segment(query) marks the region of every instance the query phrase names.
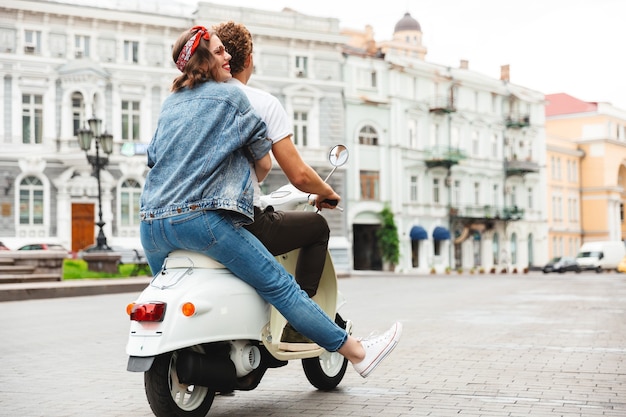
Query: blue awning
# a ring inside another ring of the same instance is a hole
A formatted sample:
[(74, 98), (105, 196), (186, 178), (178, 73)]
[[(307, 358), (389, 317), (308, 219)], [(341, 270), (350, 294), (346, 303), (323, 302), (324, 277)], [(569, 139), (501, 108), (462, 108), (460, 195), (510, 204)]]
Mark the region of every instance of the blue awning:
[(410, 237), (412, 241), (419, 240), (426, 240), (428, 237), (426, 230), (423, 227), (419, 226), (413, 226), (411, 229), (410, 233)]
[(434, 240), (449, 240), (451, 236), (449, 230), (444, 227), (438, 226), (433, 230), (432, 236)]

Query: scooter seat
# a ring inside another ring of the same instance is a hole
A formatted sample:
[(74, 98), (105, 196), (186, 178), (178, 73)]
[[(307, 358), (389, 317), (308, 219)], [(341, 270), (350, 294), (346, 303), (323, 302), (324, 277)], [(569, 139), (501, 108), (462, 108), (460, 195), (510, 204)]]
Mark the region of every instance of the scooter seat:
[(190, 267), (212, 269), (223, 269), (225, 266), (213, 259), (203, 254), (196, 252), (184, 250), (176, 250), (169, 253), (166, 262), (166, 266), (168, 269), (173, 268), (188, 268)]

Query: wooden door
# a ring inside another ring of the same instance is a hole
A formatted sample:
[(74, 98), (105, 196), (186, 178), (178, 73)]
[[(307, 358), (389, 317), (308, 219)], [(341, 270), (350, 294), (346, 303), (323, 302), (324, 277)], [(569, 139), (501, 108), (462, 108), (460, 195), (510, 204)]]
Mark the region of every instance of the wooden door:
[(91, 203), (72, 203), (72, 251), (77, 252), (82, 249), (95, 243), (95, 204)]

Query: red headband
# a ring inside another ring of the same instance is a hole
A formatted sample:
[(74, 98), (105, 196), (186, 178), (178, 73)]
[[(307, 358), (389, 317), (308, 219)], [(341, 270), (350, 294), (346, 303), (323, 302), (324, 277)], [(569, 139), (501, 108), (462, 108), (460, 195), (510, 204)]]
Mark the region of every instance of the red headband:
[(210, 39), (210, 35), (208, 31), (205, 27), (201, 26), (194, 26), (191, 30), (196, 30), (196, 32), (186, 43), (183, 47), (180, 53), (176, 62), (177, 67), (182, 73), (186, 65), (198, 46), (201, 38), (208, 41)]

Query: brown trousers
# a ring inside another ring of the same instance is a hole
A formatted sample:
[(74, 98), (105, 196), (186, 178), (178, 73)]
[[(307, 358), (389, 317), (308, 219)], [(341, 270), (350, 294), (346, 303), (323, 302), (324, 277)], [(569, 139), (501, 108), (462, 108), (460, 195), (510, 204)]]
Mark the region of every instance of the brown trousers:
[(330, 232), (326, 219), (322, 216), (313, 212), (274, 211), (273, 207), (269, 206), (264, 210), (255, 207), (255, 222), (245, 227), (260, 240), (273, 255), (277, 256), (298, 248), (301, 248), (296, 267), (295, 278), (302, 289), (311, 297), (316, 294), (325, 262)]

